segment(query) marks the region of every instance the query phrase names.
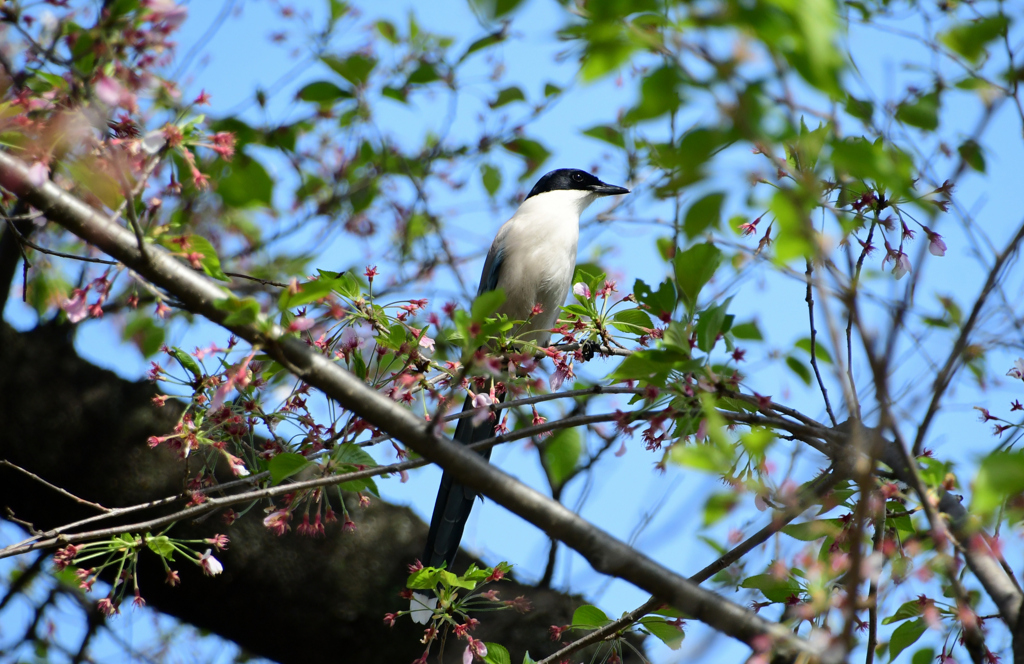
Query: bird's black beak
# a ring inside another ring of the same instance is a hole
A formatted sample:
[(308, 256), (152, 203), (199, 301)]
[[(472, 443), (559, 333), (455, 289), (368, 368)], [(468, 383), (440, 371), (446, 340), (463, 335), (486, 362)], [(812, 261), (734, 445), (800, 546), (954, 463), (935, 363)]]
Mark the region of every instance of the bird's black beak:
[(629, 189), (619, 186), (606, 184), (606, 183), (601, 182), (590, 187), (592, 191), (600, 196), (622, 195), (630, 193)]

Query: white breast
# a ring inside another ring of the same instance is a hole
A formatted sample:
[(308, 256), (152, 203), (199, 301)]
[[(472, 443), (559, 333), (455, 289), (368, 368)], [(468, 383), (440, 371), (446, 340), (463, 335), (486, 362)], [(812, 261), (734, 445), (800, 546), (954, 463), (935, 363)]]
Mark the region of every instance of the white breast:
[(539, 345), (547, 345), (550, 335), (547, 331), (553, 326), (570, 290), (575, 264), (579, 233), (579, 216), (596, 197), (593, 193), (581, 191), (553, 191), (537, 195), (524, 202), (505, 226), (504, 255), (497, 286), (505, 290), (506, 301), (499, 311), (513, 319), (526, 320), (536, 303), (541, 305), (544, 313), (533, 318), (525, 330), (535, 331), (533, 338)]

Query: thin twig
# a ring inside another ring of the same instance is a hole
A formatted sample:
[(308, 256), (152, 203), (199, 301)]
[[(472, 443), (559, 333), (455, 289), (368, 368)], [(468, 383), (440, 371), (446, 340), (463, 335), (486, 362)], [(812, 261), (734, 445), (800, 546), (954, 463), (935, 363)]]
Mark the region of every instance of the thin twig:
[(8, 460), (0, 459), (0, 466), (8, 467), (23, 474), (79, 504), (88, 506), (103, 512), (109, 512), (112, 510), (94, 502), (78, 497), (64, 489), (53, 484), (33, 473), (12, 463)]
[(8, 228), (14, 234), (21, 245), (29, 247), (44, 254), (86, 262), (109, 265), (118, 265), (117, 261), (87, 257), (64, 253), (42, 247), (29, 240), (25, 236), (18, 232), (13, 223), (8, 220)]
[(270, 280), (264, 279), (241, 273), (224, 271), (224, 274), (231, 277), (239, 278), (257, 282), (267, 286), (273, 286), (279, 288), (288, 288), (290, 284), (287, 284)]
[(818, 385), (823, 396), (826, 409), (833, 427), (838, 424), (830, 403), (827, 390), (824, 384), (817, 361), (816, 342), (817, 332), (814, 319), (814, 304), (812, 284), (813, 266), (811, 259), (806, 260), (806, 270), (807, 282), (805, 300), (808, 306), (810, 337), (810, 362), (815, 374)]
[(932, 397), (925, 415), (917, 430), (912, 450), (914, 457), (920, 454), (931, 422), (938, 411), (941, 400), (962, 358), (963, 351), (967, 347), (970, 335), (988, 297), (998, 282), (1002, 270), (1017, 253), (1020, 244), (1024, 238), (1024, 223), (1022, 223), (1003, 251), (996, 256), (996, 260), (973, 306), (970, 314), (952, 347), (945, 363), (936, 377), (932, 387)]

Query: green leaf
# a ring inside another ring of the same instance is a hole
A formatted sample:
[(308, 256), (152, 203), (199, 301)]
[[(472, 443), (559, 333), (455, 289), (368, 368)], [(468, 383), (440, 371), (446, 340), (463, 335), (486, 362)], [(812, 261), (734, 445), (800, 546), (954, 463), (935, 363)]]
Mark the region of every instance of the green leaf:
[(354, 85), (359, 86), (365, 83), (376, 64), (376, 59), (357, 53), (343, 59), (332, 55), (323, 56), (321, 60), (337, 73)]
[(652, 290), (643, 280), (637, 279), (634, 284), (633, 292), (638, 301), (650, 307), (653, 315), (660, 317), (664, 315), (670, 315), (674, 310), (676, 303), (676, 288), (671, 280), (666, 280), (659, 285), (657, 291)]
[(913, 174), (913, 161), (907, 154), (894, 146), (885, 144), (883, 140), (879, 139), (872, 143), (861, 137), (854, 137), (845, 139), (832, 139), (833, 152), (832, 159), (837, 176), (846, 175), (864, 181), (874, 181), (895, 194), (902, 194), (912, 190)]
[(171, 356), (198, 381), (203, 378), (203, 372), (201, 367), (191, 355), (181, 349), (173, 346), (170, 350)]
[(464, 576), (460, 577), (451, 572), (445, 571), (441, 574), (442, 582), (448, 587), (453, 587), (464, 588), (472, 591), (477, 585), (477, 581), (471, 578)]
[[(931, 487), (936, 488), (942, 485), (947, 475), (951, 470), (952, 466), (950, 462), (943, 462), (930, 457), (922, 457), (918, 459), (921, 466), (920, 471), (920, 476), (925, 485)], [(977, 493), (977, 487), (975, 487), (975, 493)]]
[[(665, 377), (671, 370), (695, 370), (701, 365), (700, 361), (691, 360), (688, 355), (675, 350), (665, 349), (651, 349), (634, 352), (623, 360), (610, 374), (609, 379), (615, 381), (634, 379), (645, 380), (652, 380), (656, 382), (663, 382), (655, 378), (659, 376)], [(695, 366), (690, 366), (690, 362), (695, 362)]]
[(357, 278), (350, 272), (340, 273), (336, 273), (318, 270), (321, 275), (329, 275), (336, 293), (344, 297), (351, 299), (358, 298), (361, 294), (361, 286)]
[(738, 497), (736, 493), (732, 492), (715, 492), (709, 496), (705, 503), (703, 511), (703, 526), (706, 527), (713, 525), (732, 512), (738, 502)]
[(268, 469), (271, 474), (271, 480), (274, 485), (312, 465), (310, 461), (300, 454), (287, 452), (283, 452), (273, 457), (268, 464)]
[(500, 42), (504, 41), (507, 35), (506, 30), (501, 29), (475, 41), (469, 46), (464, 54), (460, 57), (458, 62), (460, 63), (476, 52), (489, 47)]
[(775, 246), (775, 261), (784, 264), (795, 258), (811, 258), (815, 252), (815, 245), (813, 241), (813, 229), (810, 225), (809, 218), (808, 200), (803, 190), (782, 189), (775, 192), (769, 207), (776, 220), (777, 230)]
[(584, 135), (600, 140), (619, 148), (625, 148), (625, 141), (621, 132), (617, 129), (608, 125), (599, 125), (583, 131)]
[(478, 323), (482, 322), (487, 318), (494, 315), (501, 306), (505, 302), (506, 298), (504, 290), (499, 288), (495, 290), (486, 292), (479, 295), (474, 301), (471, 308), (471, 316), (473, 321)]
[(363, 466), (371, 468), (377, 466), (375, 459), (361, 447), (353, 443), (346, 443), (339, 446), (332, 455), (334, 460), (338, 463)]
[(718, 474), (727, 473), (731, 467), (734, 459), (719, 446), (700, 443), (692, 444), (675, 445), (671, 448), (670, 460), (675, 463), (698, 470)]
[(201, 254), (200, 264), (207, 275), (213, 278), (223, 281), (230, 281), (223, 271), (215, 249), (212, 244), (205, 238), (200, 235), (188, 235), (183, 245), (184, 252), (188, 254), (195, 253)]
[(147, 547), (156, 554), (169, 561), (173, 561), (173, 555), (176, 550), (168, 537), (163, 535), (154, 537), (147, 534), (145, 539)]
[(418, 67), (411, 73), (406, 80), (406, 85), (424, 85), (439, 80), (441, 78), (434, 64), (425, 61), (420, 63)]
[(954, 27), (939, 35), (939, 40), (950, 49), (968, 59), (973, 63), (977, 63), (985, 52), (986, 45), (1002, 35), (1007, 29), (1009, 22), (1007, 17), (1002, 14), (980, 18)]
[(779, 579), (770, 574), (754, 575), (746, 579), (741, 583), (739, 587), (759, 590), (771, 602), (785, 602), (794, 596), (799, 597), (802, 591), (798, 582), (791, 577)]
[(697, 339), (697, 345), (700, 350), (706, 353), (710, 352), (716, 344), (718, 337), (726, 323), (727, 316), (726, 312), (731, 298), (722, 304), (710, 307), (700, 313), (696, 327)]
[(646, 616), (638, 620), (644, 629), (660, 640), (672, 650), (679, 650), (684, 639), (685, 634), (681, 628), (673, 624), (668, 623), (664, 618), (652, 616)]
[(652, 329), (653, 325), (649, 315), (644, 311), (640, 309), (629, 309), (617, 312), (612, 317), (612, 327), (622, 332), (631, 334), (640, 335), (644, 334), (643, 329)]
[(984, 173), (986, 169), (986, 164), (983, 152), (981, 146), (973, 139), (966, 139), (958, 148), (958, 153), (965, 163), (973, 169), (979, 172)]
[(490, 197), (494, 198), (501, 185), (502, 176), (500, 170), (491, 165), (486, 163), (481, 165), (481, 176), (483, 185)]
[(520, 137), (504, 143), (503, 147), (510, 152), (522, 157), (527, 169), (520, 178), (522, 180), (527, 178), (540, 168), (549, 158), (551, 153), (539, 142), (529, 139)]
[(633, 124), (670, 114), (677, 110), (684, 100), (681, 88), (683, 81), (678, 67), (672, 66), (663, 66), (646, 75), (641, 82), (640, 99), (637, 105), (626, 112), (623, 122), (627, 124)]
[[(591, 20), (589, 23), (578, 26), (575, 32), (586, 43), (579, 72), (583, 81), (589, 83), (597, 80), (614, 71), (627, 62), (638, 47), (636, 41), (630, 39), (625, 27), (622, 23)], [(603, 3), (595, 3), (594, 7), (601, 7)]]
[(576, 468), (583, 449), (583, 445), (579, 431), (575, 428), (559, 430), (544, 446), (542, 453), (545, 468), (552, 485), (556, 487), (561, 486)]
[(916, 617), (922, 615), (922, 604), (916, 599), (903, 603), (893, 615), (887, 617), (882, 620), (882, 624), (886, 625)]
[(236, 325), (248, 325), (258, 320), (260, 315), (260, 307), (259, 302), (252, 297), (240, 299), (233, 295), (217, 301), (213, 305), (218, 309), (230, 312), (222, 323), (229, 326)]
[(936, 660), (933, 648), (923, 648), (914, 653), (910, 664), (930, 664)]
[(896, 119), (909, 125), (933, 132), (938, 127), (939, 95), (937, 91), (920, 96), (913, 100), (901, 103), (897, 108)]
[(870, 123), (873, 117), (874, 107), (872, 101), (862, 100), (852, 96), (848, 96), (845, 106), (847, 113), (865, 123)]
[(740, 442), (750, 455), (757, 457), (762, 457), (769, 446), (776, 438), (772, 430), (764, 428), (753, 428), (748, 431), (740, 434)]
[(791, 355), (786, 358), (786, 364), (806, 385), (810, 385), (812, 380), (812, 375), (810, 370), (802, 361)]
[(406, 587), (410, 589), (419, 590), (430, 590), (435, 589), (443, 573), (442, 569), (430, 567), (429, 566), (412, 573), (408, 578)]
[(407, 94), (404, 89), (391, 86), (384, 86), (381, 91), (382, 96), (392, 99), (401, 103), (407, 103)]
[(842, 531), (843, 527), (841, 522), (837, 519), (824, 519), (790, 524), (782, 528), (782, 532), (800, 541), (815, 541), (824, 537), (835, 537)]
[(714, 275), (723, 259), (722, 252), (712, 243), (701, 243), (693, 246), (683, 252), (677, 253), (674, 262), (674, 269), (677, 288), (684, 302), (691, 312), (695, 310), (699, 293)]
[(762, 341), (763, 337), (756, 321), (738, 324), (733, 326), (730, 331), (733, 337), (740, 340)]
[(725, 196), (721, 191), (706, 195), (695, 202), (687, 211), (684, 221), (684, 230), (687, 237), (692, 239), (702, 234), (709, 229), (715, 230), (721, 227), (721, 211)]
[(341, 0), (328, 0), (329, 12), (329, 20), (330, 26), (332, 26), (349, 12), (349, 5)]
[(237, 154), (229, 166), (230, 172), (218, 181), (216, 191), (226, 206), (242, 208), (260, 205), (271, 206), (274, 182), (264, 167), (256, 160), (244, 154)]
[(298, 286), (297, 292), (293, 293), (288, 289), (284, 289), (279, 297), (278, 305), (280, 309), (285, 310), (301, 306), (321, 299), (329, 295), (335, 290), (336, 285), (332, 279), (321, 278), (316, 280), (306, 282)]
[(894, 631), (889, 641), (890, 661), (894, 661), (901, 652), (914, 643), (923, 635), (927, 628), (927, 625), (923, 619), (918, 619), (913, 621), (901, 623)]
[[(818, 360), (831, 364), (832, 362), (832, 358), (826, 349), (815, 341), (815, 354)], [(803, 350), (810, 354), (811, 352), (811, 341), (809, 337), (806, 337), (799, 340), (795, 343), (795, 347)]]
[(806, 81), (833, 97), (838, 97), (842, 91), (838, 76), (844, 67), (844, 60), (836, 41), (838, 29), (838, 13), (835, 4), (830, 0), (803, 0), (799, 2), (784, 0), (775, 0), (753, 10), (769, 15), (773, 9), (786, 15), (786, 28), (780, 30), (777, 22), (770, 19), (763, 20), (758, 34), (772, 49), (781, 52)]
[(814, 130), (810, 130), (806, 125), (802, 116), (800, 122), (800, 131), (797, 139), (794, 143), (786, 145), (787, 157), (787, 162), (792, 169), (798, 172), (814, 173), (820, 153), (828, 137), (832, 131), (832, 123), (822, 123)]
[(999, 507), (1006, 498), (1024, 491), (1024, 451), (998, 452), (989, 455), (982, 460), (974, 485), (974, 491), (971, 506), (971, 512), (987, 514)]
[(316, 81), (306, 85), (297, 93), (296, 97), (300, 100), (324, 104), (329, 102), (333, 102), (339, 99), (350, 99), (354, 97), (352, 93), (341, 88), (332, 82), (326, 81)]
[(593, 629), (597, 629), (611, 622), (607, 616), (602, 610), (595, 606), (589, 605), (584, 605), (577, 608), (574, 613), (571, 624), (572, 628)]
[(507, 104), (518, 101), (526, 101), (526, 97), (520, 88), (516, 86), (512, 86), (503, 89), (499, 92), (496, 98), (488, 104), (492, 109), (498, 108)]
[(343, 482), (337, 485), (338, 489), (355, 493), (360, 492), (367, 491), (380, 498), (380, 492), (372, 477), (366, 477), (365, 478)]
[(131, 340), (147, 358), (159, 351), (165, 340), (165, 331), (164, 327), (157, 325), (150, 316), (137, 313), (130, 318), (122, 333), (122, 340)]
[(485, 642), (485, 646), (487, 650), (487, 655), (482, 659), (488, 664), (511, 664), (511, 659), (508, 650), (503, 646), (497, 643)]
[(471, 0), (471, 3), (483, 16), (492, 21), (502, 17), (512, 12), (521, 4), (523, 0)]
[(71, 161), (63, 161), (59, 162), (68, 172), (75, 183), (86, 188), (108, 207), (112, 209), (117, 208), (123, 200), (123, 194), (120, 185), (106, 170), (102, 168), (91, 158), (84, 158)]

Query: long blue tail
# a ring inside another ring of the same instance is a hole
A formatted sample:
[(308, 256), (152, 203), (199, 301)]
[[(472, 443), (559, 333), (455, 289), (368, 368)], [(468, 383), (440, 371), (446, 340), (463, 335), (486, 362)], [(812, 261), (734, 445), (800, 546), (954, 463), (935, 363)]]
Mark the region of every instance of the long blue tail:
[[(458, 551), (464, 529), (476, 498), (478, 494), (473, 490), (456, 482), (451, 474), (445, 469), (439, 488), (424, 553), (421, 562), (427, 567), (440, 567), (443, 562), (450, 568)], [(459, 420), (453, 439), (465, 445), (470, 444), (493, 437), (498, 418), (489, 418), (474, 427), (471, 416)], [(467, 396), (462, 412), (473, 409), (471, 396)], [(479, 452), (487, 461), (491, 457), (491, 448)], [(504, 401), (504, 394), (499, 400)]]

